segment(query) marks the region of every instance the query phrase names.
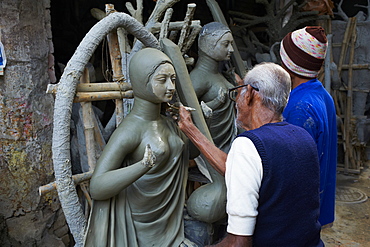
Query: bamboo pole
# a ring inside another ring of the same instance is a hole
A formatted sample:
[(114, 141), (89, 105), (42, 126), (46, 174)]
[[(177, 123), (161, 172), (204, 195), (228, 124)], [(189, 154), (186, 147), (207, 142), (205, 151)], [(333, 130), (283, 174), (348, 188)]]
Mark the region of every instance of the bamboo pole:
[[(95, 92), (114, 91), (125, 91), (132, 90), (132, 88), (130, 84), (126, 82), (117, 83), (115, 82), (106, 82), (102, 83), (88, 83), (78, 84), (77, 87), (77, 92)], [(53, 94), (57, 92), (58, 88), (58, 84), (48, 84), (47, 88), (46, 93)]]
[[(89, 171), (89, 172), (77, 174), (72, 176), (72, 179), (75, 185), (77, 185), (83, 182), (88, 180), (92, 177), (93, 171)], [(49, 192), (56, 190), (56, 182), (52, 182), (52, 183), (47, 184), (39, 187), (39, 195), (42, 196)]]
[[(352, 64), (351, 69), (366, 69), (370, 70), (370, 64)], [(342, 66), (342, 70), (347, 69), (349, 69), (349, 65), (345, 64), (343, 65)]]
[(124, 91), (131, 90), (132, 88), (130, 84), (126, 82), (117, 83), (115, 82), (108, 82), (104, 83), (88, 83), (78, 84), (77, 88), (77, 92), (93, 92), (112, 91)]
[[(123, 88), (121, 85), (123, 83), (83, 83), (87, 85), (80, 84), (76, 87), (81, 90), (76, 92), (73, 102), (75, 103), (82, 102), (94, 101), (109, 100), (116, 99), (133, 98), (133, 92), (130, 86), (125, 87), (126, 83), (123, 84)], [(56, 94), (58, 89), (58, 84), (49, 84), (46, 92), (49, 93)]]
[(356, 162), (354, 161), (353, 154), (352, 138), (350, 138), (352, 135), (352, 125), (351, 127), (353, 114), (352, 112), (353, 110), (353, 93), (352, 89), (353, 85), (353, 73), (352, 66), (354, 59), (355, 46), (356, 36), (356, 17), (352, 17), (350, 20), (350, 43), (351, 47), (348, 67), (349, 65), (348, 75), (347, 96), (346, 100), (347, 100), (346, 108), (345, 121), (346, 128), (345, 126), (346, 134), (345, 132), (346, 138), (346, 146), (345, 169), (354, 168), (349, 164), (355, 165)]
[(333, 34), (328, 34), (327, 37), (328, 42), (327, 53), (325, 57), (325, 67), (324, 65), (325, 71), (325, 81), (324, 86), (325, 84), (325, 88), (329, 93), (330, 95), (331, 89), (331, 71), (330, 69), (332, 48), (331, 49), (332, 39)]
[[(107, 35), (108, 41), (109, 50), (110, 54), (110, 58), (112, 66), (113, 76), (113, 81), (117, 81), (119, 83), (122, 81), (124, 81), (124, 77), (122, 71), (122, 62), (121, 60), (122, 58), (120, 50), (117, 32), (118, 31), (114, 30)], [(118, 126), (121, 122), (124, 116), (123, 107), (123, 100), (121, 99), (115, 99), (116, 107), (116, 126)], [(108, 15), (111, 13), (116, 12), (116, 11), (113, 4), (106, 4), (106, 14)]]
[[(87, 185), (85, 183), (81, 183), (80, 186), (81, 189), (87, 201), (90, 208), (91, 208), (92, 204), (92, 200), (90, 195), (88, 189)], [(88, 211), (89, 213), (88, 209), (86, 213), (88, 216)]]
[(124, 113), (123, 100), (121, 99), (115, 99), (116, 111), (116, 126), (117, 128), (122, 121), (124, 117)]
[(351, 22), (351, 18), (347, 23), (346, 31), (345, 31), (342, 43), (342, 47), (338, 64), (338, 72), (339, 76), (341, 76), (342, 66), (344, 62), (344, 60), (346, 56), (347, 51), (349, 42), (350, 40)]
[(94, 120), (94, 135), (96, 146), (96, 148), (100, 148), (96, 150), (97, 157), (99, 157), (106, 144), (106, 143), (102, 134), (102, 133), (99, 128), (97, 118), (96, 120), (96, 116), (93, 120)]
[(94, 101), (109, 100), (114, 99), (133, 98), (133, 91), (132, 90), (124, 92), (119, 91), (115, 91), (97, 92), (77, 92), (73, 101), (75, 103), (79, 102)]
[[(86, 151), (89, 168), (89, 170), (93, 170), (95, 168), (96, 160), (95, 146), (94, 131), (94, 123), (93, 118), (95, 118), (95, 116), (92, 107), (92, 103), (90, 102), (80, 102), (82, 110), (82, 116), (84, 131), (86, 147)], [(89, 73), (87, 69), (86, 67), (80, 79), (80, 84), (86, 83), (90, 83)]]
[[(127, 68), (128, 58), (131, 51), (131, 49), (127, 35), (127, 32), (124, 28), (118, 27), (117, 30), (119, 45), (120, 50), (122, 59), (121, 60), (122, 65), (123, 68)], [(137, 0), (137, 9), (135, 10), (130, 2), (126, 2), (126, 6), (130, 13), (132, 17), (133, 17), (141, 23), (142, 23), (142, 17), (141, 19), (142, 13), (142, 0)], [(102, 18), (106, 17), (106, 13), (100, 9), (94, 8), (90, 11), (92, 15), (92, 16), (99, 20), (104, 19)], [(124, 78), (128, 78), (127, 73), (127, 71), (122, 71)], [(116, 12), (111, 10), (110, 10), (110, 12)]]

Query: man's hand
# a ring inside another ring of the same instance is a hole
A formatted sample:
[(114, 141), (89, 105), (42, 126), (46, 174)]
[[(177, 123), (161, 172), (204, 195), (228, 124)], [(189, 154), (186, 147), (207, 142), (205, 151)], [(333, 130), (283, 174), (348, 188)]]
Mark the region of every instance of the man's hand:
[(185, 130), (188, 127), (194, 124), (192, 120), (191, 114), (189, 109), (188, 109), (182, 105), (181, 105), (179, 109), (179, 115), (177, 121), (178, 119), (178, 125), (181, 130)]
[(183, 106), (184, 105), (180, 102), (174, 102), (176, 103), (172, 104), (167, 103), (168, 105), (167, 111), (174, 120), (179, 120), (179, 116), (180, 106), (181, 106), (187, 111), (195, 111), (196, 109), (191, 107)]
[(215, 245), (209, 246), (205, 246), (208, 247), (252, 247), (253, 243), (252, 238), (252, 236), (241, 236), (228, 233), (226, 237), (219, 243)]

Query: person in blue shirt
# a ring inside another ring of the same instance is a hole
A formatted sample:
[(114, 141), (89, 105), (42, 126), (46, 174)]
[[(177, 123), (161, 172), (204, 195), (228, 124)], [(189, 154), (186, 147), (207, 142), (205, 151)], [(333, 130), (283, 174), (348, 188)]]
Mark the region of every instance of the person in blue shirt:
[(331, 226), (334, 221), (335, 209), (335, 197), (337, 154), (337, 134), (336, 113), (334, 103), (332, 98), (317, 78), (325, 57), (327, 45), (327, 39), (323, 28), (316, 26), (310, 26), (288, 33), (281, 42), (280, 51), (282, 66), (291, 76), (292, 90), (290, 94), (288, 103), (283, 113), (284, 120), (292, 124), (302, 127), (307, 130), (314, 139), (317, 145), (320, 168), (320, 216), (319, 221), (323, 227), (327, 226)]

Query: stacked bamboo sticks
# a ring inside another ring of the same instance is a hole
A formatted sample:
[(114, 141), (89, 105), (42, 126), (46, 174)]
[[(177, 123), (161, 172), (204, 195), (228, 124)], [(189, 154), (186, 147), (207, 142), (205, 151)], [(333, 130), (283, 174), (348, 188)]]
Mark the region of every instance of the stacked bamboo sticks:
[[(118, 99), (129, 98), (133, 98), (133, 94), (132, 89), (129, 83), (125, 82), (105, 82), (103, 83), (89, 83), (79, 84), (77, 87), (77, 91), (74, 99), (74, 103), (83, 102), (87, 102), (105, 100)], [(46, 92), (49, 93), (55, 94), (58, 88), (58, 84), (49, 84)]]
[[(341, 46), (341, 50), (338, 65), (338, 73), (341, 77), (343, 70), (348, 70), (348, 79), (347, 84), (334, 91), (334, 100), (338, 116), (341, 118), (340, 133), (338, 143), (343, 146), (344, 156), (344, 163), (342, 167), (338, 165), (338, 170), (347, 173), (352, 173), (359, 174), (363, 168), (364, 159), (361, 154), (364, 150), (364, 144), (358, 141), (355, 127), (358, 116), (353, 116), (353, 92), (358, 91), (353, 85), (353, 73), (355, 69), (370, 69), (369, 64), (354, 64), (355, 46), (357, 36), (356, 27), (357, 23), (356, 16), (348, 19), (346, 28)], [(344, 64), (347, 57), (348, 50), (349, 48), (348, 64)]]

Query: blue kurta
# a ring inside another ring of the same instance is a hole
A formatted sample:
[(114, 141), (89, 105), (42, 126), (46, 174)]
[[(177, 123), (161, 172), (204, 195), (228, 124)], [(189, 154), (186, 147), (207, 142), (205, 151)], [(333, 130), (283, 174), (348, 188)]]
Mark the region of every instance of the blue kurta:
[(291, 91), (288, 103), (283, 113), (284, 120), (292, 124), (302, 127), (308, 131), (314, 139), (317, 145), (318, 153), (320, 164), (320, 216), (319, 220), (322, 225), (328, 224), (334, 222), (335, 206), (336, 167), (337, 165), (337, 134), (336, 115), (334, 103), (332, 98), (322, 85), (322, 83), (315, 78), (298, 86)]

